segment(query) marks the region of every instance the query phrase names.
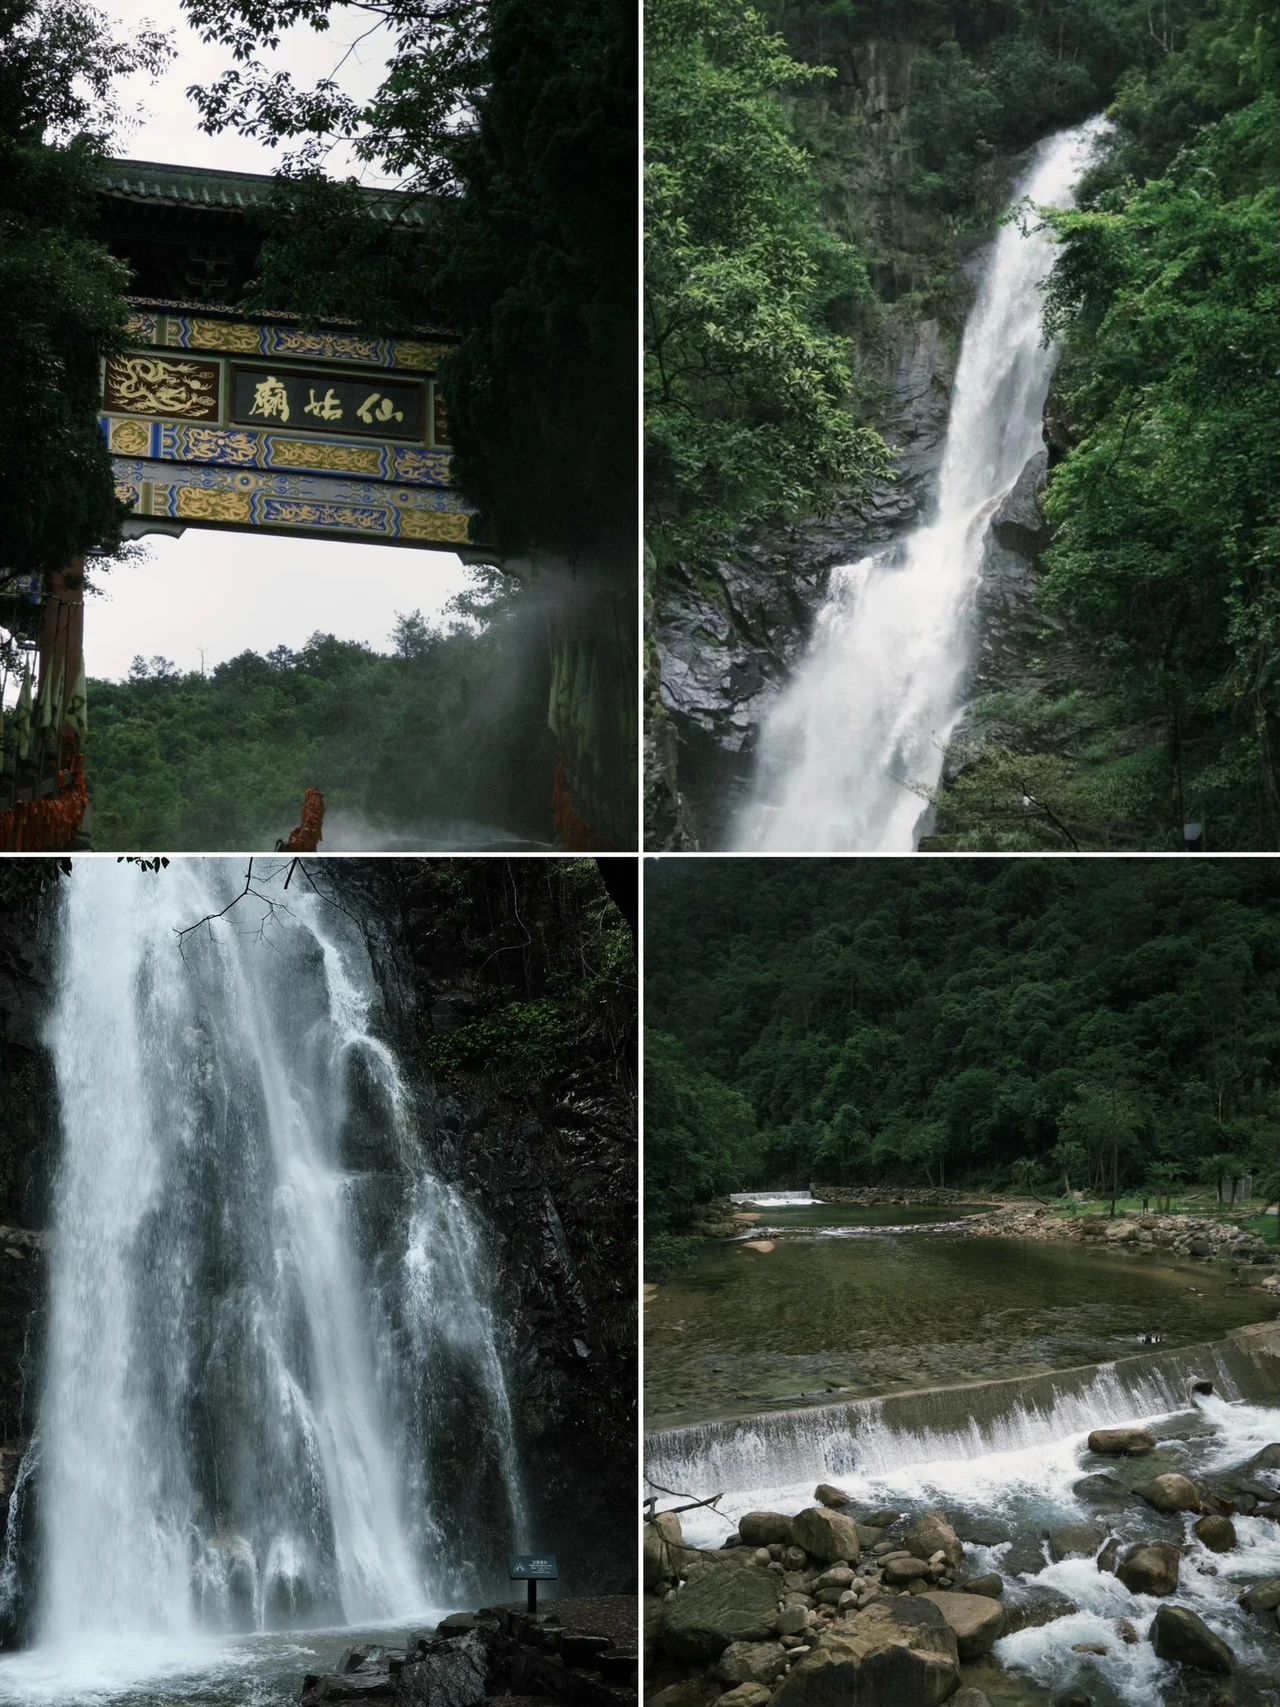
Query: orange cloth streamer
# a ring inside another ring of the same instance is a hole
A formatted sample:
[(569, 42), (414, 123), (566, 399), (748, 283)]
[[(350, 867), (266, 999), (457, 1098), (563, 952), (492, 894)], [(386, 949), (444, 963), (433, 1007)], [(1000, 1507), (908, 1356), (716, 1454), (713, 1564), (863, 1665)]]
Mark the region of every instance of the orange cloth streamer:
[(305, 794), (300, 825), (293, 830), (284, 846), (284, 850), (293, 853), (316, 852), (322, 838), (325, 803), (324, 794), (317, 789), (311, 788)]
[(0, 815), (0, 853), (61, 852), (67, 849), (80, 826), (89, 803), (84, 754), (74, 749), (67, 754), (66, 767), (58, 772), (58, 793), (35, 801), (19, 801)]

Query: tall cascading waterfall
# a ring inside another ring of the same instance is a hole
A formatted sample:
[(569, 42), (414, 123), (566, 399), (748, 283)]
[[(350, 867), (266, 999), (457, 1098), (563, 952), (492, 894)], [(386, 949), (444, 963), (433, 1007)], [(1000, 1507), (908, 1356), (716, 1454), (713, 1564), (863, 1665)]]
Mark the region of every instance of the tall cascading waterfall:
[[(49, 1650), (234, 1631), (409, 1619), (478, 1591), (506, 1549), (528, 1543), (526, 1506), (505, 1370), (507, 1330), (497, 1306), (487, 1230), (459, 1191), (434, 1175), (394, 1053), (370, 1029), (376, 991), (366, 949), (352, 921), (314, 895), (263, 885), (284, 908), (271, 915), (249, 897), (214, 928), (178, 938), (177, 930), (227, 906), (244, 878), (225, 861), (177, 862), (154, 876), (106, 862), (78, 861), (60, 902), (57, 1001), (46, 1031), (57, 1073), (61, 1123), (47, 1341), (33, 1468), (38, 1487), (33, 1593), (36, 1641)], [(489, 1487), (488, 1535), (439, 1464), (440, 1388), (469, 1409), (465, 1449), (471, 1491)]]
[[(833, 572), (807, 651), (763, 725), (753, 792), (736, 820), (733, 844), (743, 851), (911, 851), (931, 792), (940, 778), (945, 748), (962, 710), (972, 650), (972, 610), (989, 520), (997, 505), (1042, 443), (1042, 415), (1056, 354), (1042, 342), (1042, 284), (1052, 265), (1053, 246), (1045, 234), (1006, 224), (996, 238), (966, 327), (956, 374), (934, 514), (905, 539)], [(1039, 205), (1068, 206), (1105, 122), (1097, 119), (1043, 141), (1013, 198)]]

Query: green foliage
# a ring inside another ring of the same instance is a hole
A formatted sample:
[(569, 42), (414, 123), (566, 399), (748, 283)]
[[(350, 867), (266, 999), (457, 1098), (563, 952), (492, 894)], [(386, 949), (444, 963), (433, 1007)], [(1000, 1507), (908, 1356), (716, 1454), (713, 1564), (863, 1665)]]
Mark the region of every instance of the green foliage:
[(661, 1235), (681, 1226), (693, 1206), (737, 1185), (744, 1169), (751, 1171), (750, 1153), (754, 1136), (754, 1119), (749, 1100), (723, 1079), (697, 1070), (676, 1038), (660, 1031), (645, 1034), (645, 1173), (647, 1234)]
[(150, 848), (226, 850), (269, 849), (295, 826), (307, 787), (325, 792), (330, 831), (340, 831), (340, 813), (373, 821), (357, 834), (362, 847), (375, 835), (448, 840), (450, 824), (469, 819), (509, 836), (548, 840), (554, 751), (546, 727), (541, 672), (543, 641), (536, 622), (524, 618), (518, 593), (481, 608), (480, 624), (435, 631), (415, 612), (397, 619), (393, 657), (318, 633), (298, 652), (280, 646), (264, 656), (249, 651), (216, 667), (208, 676), (180, 672), (164, 658), (136, 659), (126, 683), (91, 683), (95, 846), (104, 850)]
[(565, 1041), (564, 1023), (553, 1001), (545, 999), (533, 1002), (510, 1001), (495, 1013), (469, 1021), (451, 1032), (433, 1034), (428, 1040), (427, 1060), (431, 1070), (450, 1080), (476, 1072), (499, 1085), (517, 1081), (526, 1084), (546, 1078), (557, 1064)]
[(839, 486), (854, 492), (887, 466), (879, 436), (855, 423), (848, 409), (852, 378), (847, 347), (826, 329), (823, 316), (838, 302), (870, 297), (864, 266), (854, 252), (821, 228), (812, 171), (778, 96), (812, 79), (741, 0), (657, 0), (646, 12), (646, 482), (651, 546), (660, 564), (705, 547), (741, 525), (813, 511)]
[[(1280, 543), (1280, 500), (1275, 447), (1280, 438), (1280, 209), (1280, 104), (1274, 88), (1280, 26), (1255, 0), (1211, 0), (1181, 49), (1124, 82), (1113, 112), (1118, 125), (1110, 153), (1091, 177), (1078, 210), (1045, 214), (1063, 248), (1047, 294), (1046, 328), (1065, 339), (1056, 406), (1071, 428), (1072, 447), (1051, 476), (1046, 506), (1054, 531), (1041, 595), (1047, 608), (1079, 637), (1076, 706), (1051, 729), (1044, 704), (1005, 708), (1005, 727), (943, 802), (939, 828), (957, 847), (1177, 848), (1185, 821), (1202, 822), (1211, 849), (1273, 849), (1280, 845), (1280, 595), (1273, 572)], [(1042, 810), (1019, 813), (1019, 793), (1033, 795)]]
[(766, 1183), (1008, 1184), (1109, 1194), (1136, 1186), (1169, 1194), (1180, 1182), (1272, 1172), (1280, 1155), (1280, 878), (1268, 862), (1035, 860), (662, 862), (648, 868), (646, 894), (646, 1011), (653, 1033), (647, 1046), (646, 1185), (653, 1227), (675, 1232), (697, 1198)]
[(0, 396), (0, 576), (62, 567), (90, 548), (115, 549), (124, 510), (116, 501), (110, 459), (96, 421), (102, 358), (118, 347), (124, 335), (126, 271), (94, 240), (96, 171), (116, 116), (111, 99), (115, 80), (137, 69), (157, 71), (166, 57), (160, 37), (144, 29), (127, 43), (114, 41), (104, 16), (82, 0), (0, 0), (0, 348), (4, 350), (5, 380)]
[[(183, 0), (203, 38), (227, 45), (239, 63), (196, 95), (207, 127), (297, 143), (279, 193), (257, 301), (287, 300), (306, 316), (349, 315), (384, 333), (445, 323), (463, 336), (442, 370), (461, 485), (481, 512), (480, 537), (508, 551), (540, 549), (629, 559), (635, 532), (635, 165), (638, 127), (635, 12), (626, 0), (568, 0), (552, 8), (524, 0), (380, 0), (363, 8), (394, 42), (386, 76), (371, 102), (354, 102), (332, 78), (306, 89), (264, 67), (253, 55), (291, 21), (327, 31), (337, 0)], [(336, 186), (323, 176), (328, 149), (337, 138), (427, 205), (427, 230), (372, 222), (355, 181)]]
[(676, 1278), (688, 1272), (692, 1265), (696, 1247), (694, 1240), (667, 1233), (659, 1233), (646, 1240), (644, 1259), (644, 1271), (646, 1278), (653, 1281)]

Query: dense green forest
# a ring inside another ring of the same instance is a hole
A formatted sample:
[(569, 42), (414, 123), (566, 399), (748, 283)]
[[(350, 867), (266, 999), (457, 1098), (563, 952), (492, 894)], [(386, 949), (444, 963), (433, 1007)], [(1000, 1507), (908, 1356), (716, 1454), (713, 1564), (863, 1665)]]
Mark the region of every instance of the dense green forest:
[(316, 786), (326, 795), (330, 842), (344, 832), (362, 847), (383, 846), (398, 835), (419, 845), (449, 838), (450, 826), (464, 820), (490, 829), (498, 839), (552, 840), (550, 789), (555, 757), (540, 677), (546, 646), (544, 623), (516, 592), (465, 601), (469, 619), (436, 629), (414, 612), (398, 618), (387, 652), (317, 633), (298, 651), (280, 645), (264, 655), (249, 651), (204, 673), (179, 671), (165, 658), (136, 659), (125, 683), (92, 681), (89, 696), (93, 760), (94, 842), (97, 849), (270, 849), (297, 824), (305, 790)]
[(1113, 126), (1075, 212), (1048, 216), (1062, 252), (1046, 297), (1045, 327), (1064, 350), (1050, 406), (1049, 549), (1037, 572), (1041, 638), (1027, 647), (1019, 682), (979, 701), (936, 803), (940, 845), (963, 849), (1179, 848), (1189, 820), (1215, 849), (1280, 847), (1280, 612), (1273, 577), (1280, 532), (1280, 252), (1274, 239), (1280, 210), (1280, 21), (1270, 0), (757, 0), (653, 0), (648, 10), (647, 530), (653, 622), (692, 587), (749, 650), (786, 640), (754, 633), (720, 561), (736, 551), (769, 575), (760, 529), (856, 510), (890, 458), (879, 438), (894, 355), (927, 318), (958, 339), (972, 290), (965, 264), (993, 230), (1024, 149), (1051, 132), (1105, 110)]
[(1067, 445), (1048, 482), (1047, 509), (1053, 530), (1040, 597), (1047, 612), (1067, 617), (1076, 640), (1069, 674), (1049, 667), (1045, 690), (978, 708), (1002, 730), (940, 815), (960, 846), (1026, 846), (1026, 830), (1007, 827), (1024, 792), (1054, 801), (1057, 827), (1044, 820), (1032, 845), (1176, 847), (1187, 819), (1202, 823), (1207, 844), (1218, 849), (1280, 848), (1280, 594), (1274, 580), (1280, 533), (1280, 245), (1280, 19), (1266, 0), (1212, 0), (1192, 22), (1183, 47), (1120, 85), (1111, 151), (1085, 182), (1079, 211), (1049, 216), (1063, 249), (1047, 294), (1047, 326), (1065, 340), (1056, 389)]
[(1269, 861), (846, 860), (663, 861), (646, 866), (646, 1176), (648, 1229), (656, 1235), (680, 1227), (693, 1204), (727, 1190), (832, 1183), (1016, 1186), (1053, 1193), (1109, 1185), (1114, 1167), (1122, 1190), (1275, 1175), (1280, 1167), (1280, 875)]

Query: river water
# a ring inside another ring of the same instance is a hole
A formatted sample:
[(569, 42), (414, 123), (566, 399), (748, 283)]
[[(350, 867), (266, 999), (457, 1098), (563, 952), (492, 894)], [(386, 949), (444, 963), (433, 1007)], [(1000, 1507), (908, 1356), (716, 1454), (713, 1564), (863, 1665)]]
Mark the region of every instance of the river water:
[[(771, 852), (910, 851), (916, 844), (930, 792), (941, 776), (945, 746), (962, 710), (972, 654), (972, 613), (990, 515), (1042, 443), (1042, 414), (1056, 355), (1042, 343), (1042, 298), (1039, 286), (1053, 263), (1053, 246), (1044, 233), (1007, 223), (994, 241), (964, 334), (956, 375), (935, 507), (928, 520), (905, 538), (833, 572), (807, 650), (761, 730), (756, 781), (734, 829), (734, 847)], [(1093, 120), (1040, 143), (1012, 201), (1068, 206), (1105, 123)]]
[[(646, 1471), (654, 1484), (694, 1497), (722, 1496), (719, 1512), (685, 1514), (686, 1539), (718, 1547), (744, 1510), (799, 1511), (824, 1479), (845, 1488), (859, 1511), (944, 1509), (958, 1522), (971, 1574), (1000, 1572), (1006, 1608), (1042, 1604), (1052, 1589), (1077, 1609), (1001, 1639), (995, 1651), (1003, 1669), (970, 1676), (997, 1702), (1040, 1707), (1070, 1688), (1084, 1689), (1096, 1707), (1160, 1707), (1183, 1701), (1175, 1668), (1157, 1658), (1149, 1642), (1123, 1640), (1122, 1619), (1145, 1635), (1160, 1603), (1134, 1594), (1090, 1558), (1051, 1563), (1041, 1537), (1053, 1525), (1095, 1520), (1124, 1541), (1171, 1538), (1185, 1546), (1178, 1602), (1194, 1609), (1233, 1647), (1240, 1665), (1232, 1684), (1239, 1707), (1260, 1707), (1280, 1670), (1280, 1634), (1273, 1619), (1245, 1614), (1235, 1602), (1247, 1582), (1280, 1574), (1280, 1525), (1267, 1518), (1238, 1517), (1236, 1550), (1212, 1555), (1194, 1537), (1191, 1517), (1160, 1518), (1134, 1498), (1099, 1512), (1076, 1487), (1086, 1473), (1114, 1472), (1128, 1485), (1168, 1469), (1198, 1478), (1235, 1469), (1280, 1435), (1280, 1369), (1229, 1330), (1275, 1317), (1275, 1304), (1260, 1293), (1233, 1288), (1212, 1267), (1062, 1245), (961, 1238), (951, 1224), (817, 1205), (772, 1210), (747, 1237), (773, 1237), (775, 1251), (755, 1254), (740, 1241), (706, 1242), (689, 1277), (660, 1287), (646, 1307), (646, 1378), (652, 1385)], [(1146, 1421), (1161, 1438), (1154, 1456), (1119, 1463), (1088, 1454), (1085, 1436), (1094, 1427)], [(807, 1383), (811, 1402), (784, 1407), (767, 1389)], [(1143, 1350), (1140, 1335), (1155, 1322), (1164, 1330), (1159, 1351)], [(815, 1370), (832, 1378), (826, 1392), (815, 1391)]]
[[(217, 924), (180, 936), (179, 929), (227, 906), (244, 882), (241, 861), (179, 861), (157, 874), (102, 860), (81, 860), (64, 886), (57, 932), (57, 997), (46, 1031), (56, 1070), (60, 1119), (47, 1334), (40, 1361), (39, 1425), (15, 1490), (1, 1592), (30, 1649), (0, 1663), (0, 1701), (149, 1700), (147, 1680), (165, 1679), (163, 1699), (272, 1700), (270, 1678), (307, 1669), (302, 1638), (271, 1633), (428, 1623), (496, 1586), (501, 1554), (525, 1538), (527, 1501), (505, 1372), (509, 1335), (492, 1291), (492, 1233), (459, 1190), (433, 1171), (431, 1133), (375, 1020), (379, 995), (359, 926), (340, 908), (264, 874), (260, 885), (277, 907), (249, 896)], [(469, 1442), (466, 1485), (434, 1468), (463, 1425)]]

